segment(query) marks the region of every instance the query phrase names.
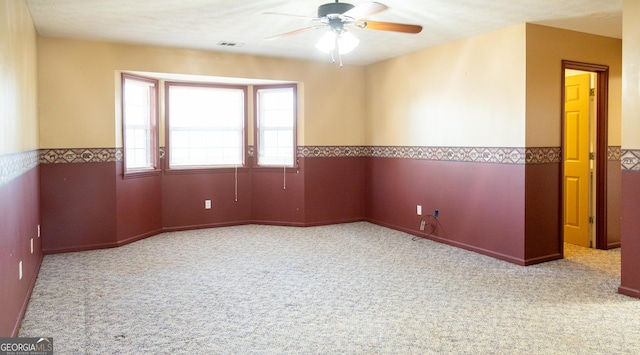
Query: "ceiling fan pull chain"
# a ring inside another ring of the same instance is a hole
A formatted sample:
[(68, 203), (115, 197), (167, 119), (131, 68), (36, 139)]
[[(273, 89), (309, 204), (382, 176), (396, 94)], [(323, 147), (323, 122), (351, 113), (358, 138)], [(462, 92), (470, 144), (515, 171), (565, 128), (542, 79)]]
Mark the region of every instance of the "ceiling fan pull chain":
[[(339, 61), (339, 65), (342, 69), (343, 66), (342, 58), (341, 54), (340, 45), (339, 37), (340, 39), (340, 34), (336, 34), (335, 39), (335, 48), (338, 54)], [(335, 64), (335, 61), (334, 62)]]

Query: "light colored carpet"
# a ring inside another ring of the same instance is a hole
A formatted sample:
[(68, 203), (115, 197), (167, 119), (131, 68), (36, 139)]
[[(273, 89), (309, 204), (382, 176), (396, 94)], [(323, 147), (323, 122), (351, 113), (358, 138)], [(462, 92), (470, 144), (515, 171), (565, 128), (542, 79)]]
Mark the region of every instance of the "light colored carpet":
[(151, 353), (208, 354), (429, 354), (436, 353), (491, 354), (640, 354), (640, 301), (615, 293), (619, 284), (620, 250), (602, 251), (566, 245), (566, 259), (528, 267), (522, 267), (463, 250), (367, 223), (359, 223), (303, 228), (252, 225), (167, 233), (114, 249), (45, 256), (19, 336), (53, 336), (57, 354)]

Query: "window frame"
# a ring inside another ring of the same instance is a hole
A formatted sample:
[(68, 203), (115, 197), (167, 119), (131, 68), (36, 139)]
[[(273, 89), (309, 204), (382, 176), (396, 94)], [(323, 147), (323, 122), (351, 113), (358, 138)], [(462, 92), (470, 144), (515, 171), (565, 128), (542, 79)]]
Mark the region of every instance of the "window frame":
[[(121, 118), (122, 124), (123, 168), (123, 178), (129, 178), (159, 175), (162, 170), (159, 157), (159, 86), (160, 82), (159, 80), (138, 75), (122, 72), (121, 75)], [(150, 96), (151, 101), (150, 103), (149, 146), (150, 162), (151, 166), (147, 168), (127, 168), (127, 141), (126, 137), (127, 131), (127, 121), (125, 104), (125, 88), (127, 80), (131, 80), (145, 82), (153, 84), (154, 91)]]
[[(254, 108), (253, 112), (254, 116), (253, 119), (254, 141), (254, 157), (253, 166), (262, 169), (281, 169), (285, 168), (298, 169), (297, 146), (297, 132), (298, 110), (298, 87), (297, 83), (285, 83), (281, 84), (253, 85), (253, 102)], [(293, 133), (293, 158), (292, 165), (260, 165), (259, 156), (260, 158), (260, 143), (261, 129), (259, 119), (259, 108), (258, 91), (264, 89), (280, 89), (282, 88), (291, 88), (293, 93), (293, 123), (292, 127)]]
[[(170, 81), (165, 81), (164, 84), (165, 139), (165, 173), (170, 174), (201, 173), (222, 172), (230, 170), (243, 168), (246, 166), (247, 144), (248, 101), (248, 93), (247, 86), (239, 85), (204, 82)], [(171, 166), (171, 152), (170, 105), (170, 86), (195, 87), (220, 88), (224, 89), (239, 90), (243, 91), (243, 106), (241, 155), (242, 159), (240, 164), (203, 165)]]

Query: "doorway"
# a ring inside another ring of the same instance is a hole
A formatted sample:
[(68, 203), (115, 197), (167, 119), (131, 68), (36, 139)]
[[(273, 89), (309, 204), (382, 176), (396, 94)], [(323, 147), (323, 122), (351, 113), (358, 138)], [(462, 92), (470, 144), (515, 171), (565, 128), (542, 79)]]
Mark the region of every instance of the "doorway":
[(608, 70), (607, 66), (569, 61), (562, 61), (562, 151), (561, 236), (561, 243), (566, 242), (583, 246), (607, 249), (606, 191), (607, 161), (607, 136)]

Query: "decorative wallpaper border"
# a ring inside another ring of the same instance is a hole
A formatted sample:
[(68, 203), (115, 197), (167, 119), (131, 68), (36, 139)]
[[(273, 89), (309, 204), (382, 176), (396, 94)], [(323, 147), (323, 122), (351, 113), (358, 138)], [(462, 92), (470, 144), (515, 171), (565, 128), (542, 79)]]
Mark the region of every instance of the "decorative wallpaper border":
[[(561, 151), (559, 147), (539, 147), (523, 148), (489, 147), (404, 147), (372, 146), (297, 146), (297, 156), (303, 158), (328, 157), (376, 157), (471, 162), (511, 164), (530, 164), (557, 163), (561, 162)], [(0, 185), (3, 185), (40, 164), (107, 162), (123, 161), (123, 148), (78, 148), (76, 149), (42, 149), (4, 155), (0, 155)], [(617, 146), (609, 146), (608, 152), (608, 161), (620, 161), (622, 170), (640, 172), (640, 149), (632, 150), (624, 150)], [(249, 146), (248, 152), (249, 156), (253, 156), (255, 150), (253, 146)], [(160, 147), (160, 157), (164, 159), (165, 147)]]
[(0, 185), (3, 185), (26, 172), (38, 166), (38, 159), (39, 155), (37, 150), (23, 152), (3, 155), (0, 155)]
[(557, 163), (561, 161), (561, 151), (559, 147), (544, 147), (524, 148), (502, 147), (431, 147), (409, 146), (304, 146), (298, 148), (297, 153), (298, 157), (356, 157), (361, 156), (370, 157), (393, 158), (415, 159), (445, 161), (493, 163), (510, 164), (526, 164)]
[(316, 157), (364, 157), (371, 156), (371, 147), (367, 146), (297, 146), (297, 157), (301, 158)]
[(72, 149), (44, 149), (40, 150), (40, 156), (39, 160), (41, 164), (77, 163), (108, 162), (122, 161), (123, 156), (123, 152), (122, 148), (76, 148)]
[(622, 154), (622, 150), (620, 146), (609, 146), (607, 150), (607, 159), (610, 161), (621, 160)]
[[(435, 147), (413, 146), (298, 146), (296, 153), (298, 158), (339, 157), (370, 157), (412, 159), (443, 161), (514, 164), (537, 164), (560, 163), (562, 156), (561, 147)], [(40, 149), (39, 154), (39, 163), (44, 164), (73, 163), (106, 162), (123, 161), (123, 148), (75, 148), (73, 149)], [(623, 170), (640, 169), (640, 151), (623, 150), (618, 146), (609, 146), (606, 154), (609, 161), (623, 160)], [(248, 157), (253, 157), (255, 153), (255, 146), (249, 146), (247, 151)], [(164, 158), (166, 154), (166, 147), (160, 147), (160, 159)]]
[(623, 171), (632, 171), (636, 172), (640, 171), (640, 150), (621, 150), (621, 162)]
[(478, 147), (379, 147), (375, 146), (371, 148), (373, 157), (400, 158), (443, 161), (468, 162), (501, 163), (508, 164), (524, 164), (526, 159), (526, 150), (522, 148)]

